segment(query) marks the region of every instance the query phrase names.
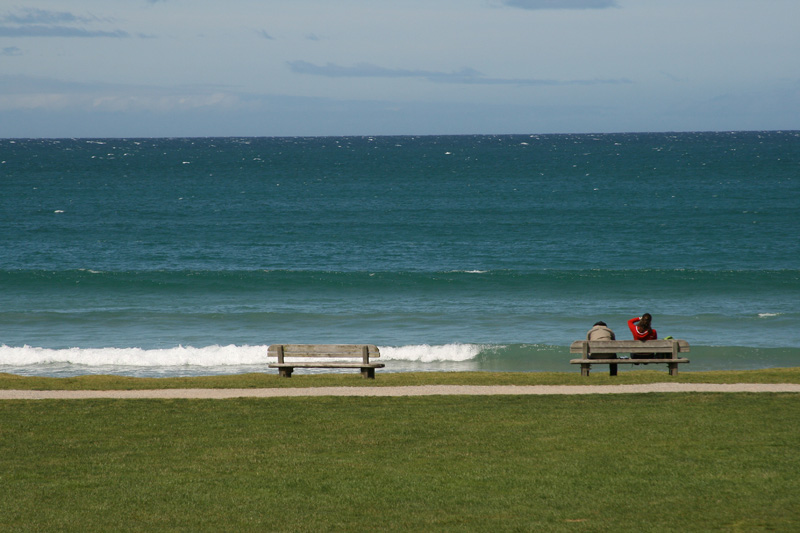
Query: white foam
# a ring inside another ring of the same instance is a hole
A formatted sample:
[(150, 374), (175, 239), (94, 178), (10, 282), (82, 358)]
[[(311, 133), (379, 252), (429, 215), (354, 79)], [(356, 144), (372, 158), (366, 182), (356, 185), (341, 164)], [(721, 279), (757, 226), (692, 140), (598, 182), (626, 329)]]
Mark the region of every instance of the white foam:
[(125, 366), (148, 367), (199, 366), (205, 367), (235, 365), (255, 365), (267, 363), (267, 346), (211, 346), (200, 348), (179, 346), (174, 348), (161, 349), (123, 348), (83, 348), (51, 349), (31, 346), (11, 347), (3, 345), (0, 349), (0, 365), (23, 366), (50, 364), (67, 364), (89, 366)]
[(411, 345), (399, 347), (380, 347), (381, 359), (422, 362), (426, 363), (433, 362), (458, 362), (471, 360), (476, 358), (483, 348), (483, 346), (474, 344), (452, 344), (433, 346), (425, 344), (421, 345)]
[(778, 316), (781, 314), (779, 313), (760, 313), (758, 314), (759, 318), (765, 318)]

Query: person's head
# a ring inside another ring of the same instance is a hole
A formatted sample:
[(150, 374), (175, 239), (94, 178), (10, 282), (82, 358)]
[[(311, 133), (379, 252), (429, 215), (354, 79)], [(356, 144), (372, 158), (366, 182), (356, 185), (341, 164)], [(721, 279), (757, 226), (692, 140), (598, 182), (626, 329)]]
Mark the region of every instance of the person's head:
[(644, 313), (646, 314), (643, 314), (640, 320), (637, 325), (641, 328), (648, 329), (652, 328), (651, 327), (652, 317), (649, 313)]
[(600, 326), (607, 327), (607, 325), (606, 323), (602, 321), (599, 321), (595, 323), (594, 326)]

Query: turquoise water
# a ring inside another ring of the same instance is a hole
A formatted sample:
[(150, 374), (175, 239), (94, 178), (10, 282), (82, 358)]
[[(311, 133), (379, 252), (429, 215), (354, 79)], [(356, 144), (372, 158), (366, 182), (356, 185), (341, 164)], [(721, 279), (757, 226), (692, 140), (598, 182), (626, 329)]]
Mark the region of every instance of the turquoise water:
[(314, 138), (118, 139), (0, 140), (0, 371), (40, 375), (115, 373), (130, 375), (185, 375), (263, 371), (268, 343), (378, 343), (388, 370), (570, 370), (568, 345), (602, 318), (623, 338), (628, 338), (626, 319), (650, 311), (660, 335), (687, 339), (693, 348), (687, 370), (756, 368), (800, 365), (800, 214), (800, 132), (736, 132), (732, 133)]

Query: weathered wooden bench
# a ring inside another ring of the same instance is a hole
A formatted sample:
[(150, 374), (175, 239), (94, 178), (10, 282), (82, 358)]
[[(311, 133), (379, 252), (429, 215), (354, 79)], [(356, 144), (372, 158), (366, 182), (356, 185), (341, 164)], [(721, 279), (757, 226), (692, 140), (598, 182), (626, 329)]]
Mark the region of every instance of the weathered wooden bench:
[[(379, 363), (370, 363), (370, 357), (376, 358), (380, 356), (379, 349), (374, 345), (343, 344), (325, 345), (303, 344), (287, 344), (283, 345), (270, 345), (268, 349), (268, 356), (277, 358), (277, 362), (267, 365), (271, 368), (278, 368), (280, 376), (290, 377), (295, 368), (359, 368), (363, 378), (375, 379), (375, 368), (382, 368), (386, 365)], [(360, 358), (361, 362), (327, 361), (298, 361), (286, 362), (287, 358), (317, 359), (321, 358), (332, 359)]]
[[(688, 342), (684, 340), (665, 339), (660, 340), (636, 341), (638, 340), (575, 341), (571, 344), (570, 352), (583, 354), (581, 359), (571, 359), (570, 364), (581, 364), (581, 372), (582, 376), (588, 376), (592, 364), (610, 364), (609, 371), (611, 376), (617, 376), (617, 364), (667, 364), (669, 368), (669, 374), (674, 376), (678, 374), (678, 364), (689, 363), (689, 360), (678, 356), (679, 353), (690, 351)], [(617, 353), (630, 353), (632, 358), (622, 359), (602, 358), (596, 356), (606, 354), (615, 354)]]

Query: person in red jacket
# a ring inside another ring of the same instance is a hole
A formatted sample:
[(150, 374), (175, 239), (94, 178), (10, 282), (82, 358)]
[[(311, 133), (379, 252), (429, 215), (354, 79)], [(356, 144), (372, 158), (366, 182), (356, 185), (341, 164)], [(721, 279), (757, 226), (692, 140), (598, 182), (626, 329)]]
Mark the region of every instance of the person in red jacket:
[[(640, 317), (633, 318), (628, 321), (628, 325), (633, 335), (634, 339), (643, 341), (657, 339), (657, 331), (651, 327), (652, 316), (647, 312)], [(636, 354), (631, 354), (633, 358), (651, 358), (655, 357), (655, 353), (634, 353)]]
[(657, 339), (657, 331), (651, 327), (652, 316), (648, 313), (646, 313), (640, 317), (633, 318), (628, 321), (628, 325), (632, 333), (635, 340), (650, 340)]

